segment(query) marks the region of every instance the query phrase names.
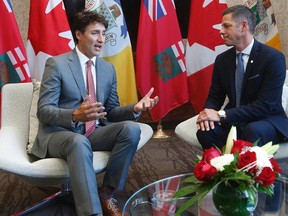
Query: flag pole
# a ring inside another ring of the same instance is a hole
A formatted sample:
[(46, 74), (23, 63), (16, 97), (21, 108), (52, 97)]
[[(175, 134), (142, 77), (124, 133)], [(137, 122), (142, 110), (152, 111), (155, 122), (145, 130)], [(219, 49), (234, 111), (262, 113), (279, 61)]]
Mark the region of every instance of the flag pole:
[(153, 137), (154, 138), (166, 138), (171, 137), (171, 132), (166, 132), (162, 130), (161, 119), (158, 123), (157, 128), (158, 129), (154, 132)]

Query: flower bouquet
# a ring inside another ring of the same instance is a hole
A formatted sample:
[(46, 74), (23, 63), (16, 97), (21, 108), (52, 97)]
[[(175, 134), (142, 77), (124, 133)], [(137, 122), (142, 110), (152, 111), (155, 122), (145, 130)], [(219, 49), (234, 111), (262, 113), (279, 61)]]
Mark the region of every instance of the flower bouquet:
[[(245, 215), (246, 212), (237, 209), (238, 214), (230, 212), (226, 213), (224, 211), (231, 211), (231, 208), (227, 210), (222, 202), (217, 197), (217, 190), (222, 194), (236, 188), (239, 193), (244, 192), (246, 195), (246, 199), (250, 199), (248, 205), (254, 204), (251, 209), (246, 211), (253, 211), (257, 204), (258, 195), (257, 192), (260, 191), (273, 196), (273, 184), (276, 177), (280, 176), (281, 170), (278, 164), (273, 157), (280, 145), (274, 145), (270, 142), (261, 147), (257, 146), (257, 141), (253, 143), (241, 140), (237, 140), (236, 136), (236, 127), (232, 126), (228, 136), (226, 144), (222, 152), (217, 148), (212, 147), (204, 151), (203, 156), (199, 157), (194, 171), (194, 175), (185, 179), (184, 181), (187, 185), (179, 190), (174, 197), (178, 197), (191, 196), (191, 198), (180, 207), (176, 213), (176, 215), (180, 215), (182, 213), (196, 202), (200, 205), (205, 196), (212, 190), (213, 192), (213, 201), (217, 209), (224, 215)], [(230, 198), (225, 195), (226, 199), (230, 199), (229, 201), (231, 207), (231, 200), (235, 203), (239, 202)], [(240, 197), (239, 194), (235, 197)], [(218, 208), (218, 204), (221, 206)]]

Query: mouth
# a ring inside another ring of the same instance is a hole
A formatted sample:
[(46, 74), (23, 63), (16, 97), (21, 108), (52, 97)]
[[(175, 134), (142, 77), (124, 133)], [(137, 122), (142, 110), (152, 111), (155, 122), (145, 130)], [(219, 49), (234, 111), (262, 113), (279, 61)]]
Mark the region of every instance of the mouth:
[(102, 48), (102, 46), (100, 45), (94, 45), (94, 48), (98, 51), (100, 51)]

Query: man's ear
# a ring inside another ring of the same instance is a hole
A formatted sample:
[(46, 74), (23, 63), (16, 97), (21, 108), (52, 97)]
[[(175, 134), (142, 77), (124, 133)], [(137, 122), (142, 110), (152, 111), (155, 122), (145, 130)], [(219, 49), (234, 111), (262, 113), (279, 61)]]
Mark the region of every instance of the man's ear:
[(75, 36), (79, 41), (79, 39), (82, 34), (79, 30), (76, 30), (75, 32)]
[(249, 27), (248, 22), (247, 20), (243, 20), (241, 24), (242, 26), (241, 25), (242, 29), (242, 32), (247, 31), (249, 31)]

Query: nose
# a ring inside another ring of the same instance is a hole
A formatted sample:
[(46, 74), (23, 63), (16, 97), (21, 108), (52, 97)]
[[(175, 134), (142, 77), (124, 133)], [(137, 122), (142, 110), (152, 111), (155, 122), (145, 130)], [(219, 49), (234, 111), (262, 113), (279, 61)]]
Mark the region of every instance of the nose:
[(98, 37), (98, 41), (103, 42), (105, 41), (106, 35), (100, 34)]
[(219, 32), (222, 36), (224, 33), (224, 28), (222, 26)]

